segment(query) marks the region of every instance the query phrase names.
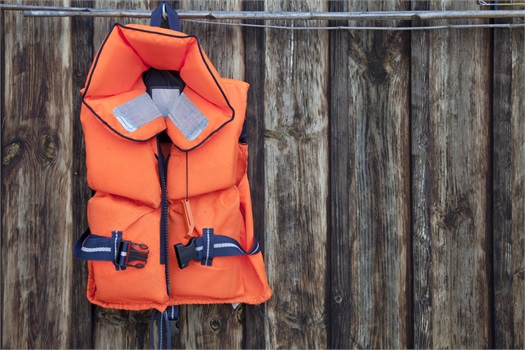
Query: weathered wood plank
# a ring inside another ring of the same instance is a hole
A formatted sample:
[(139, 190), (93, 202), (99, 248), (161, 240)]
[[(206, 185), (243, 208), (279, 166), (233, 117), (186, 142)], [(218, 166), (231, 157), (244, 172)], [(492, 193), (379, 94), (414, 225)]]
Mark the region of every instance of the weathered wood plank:
[[(73, 227), (73, 236), (76, 240), (87, 227), (87, 202), (92, 194), (88, 186), (86, 178), (85, 149), (84, 140), (79, 117), (81, 105), (80, 89), (84, 87), (85, 79), (93, 58), (93, 19), (85, 17), (76, 17), (71, 19), (72, 55), (72, 103), (73, 107), (72, 124), (72, 173)], [(86, 297), (87, 281), (87, 263), (73, 258), (72, 265), (73, 272), (72, 277), (72, 308), (75, 312), (71, 320), (70, 330), (71, 334), (70, 348), (93, 348), (92, 339), (93, 309)], [(70, 6), (79, 7), (92, 7), (92, 1), (73, 0)]]
[[(490, 266), (491, 262), (490, 203), (490, 100), (491, 83), (490, 72), (490, 56), (491, 42), (490, 31), (481, 29), (435, 31), (430, 34), (429, 75), (430, 92), (429, 157), (430, 183), (429, 194), (430, 200), (431, 268), (432, 304), (431, 308), (432, 346), (436, 348), (483, 348), (492, 347)], [(476, 8), (476, 3), (437, 1), (430, 4), (431, 9), (464, 10)]]
[[(512, 100), (511, 96), (513, 87), (512, 54), (512, 29), (494, 29), (494, 38), (493, 81), (493, 233), (494, 285), (494, 344), (496, 348), (514, 348), (513, 343), (513, 320), (514, 312), (512, 282), (512, 262), (513, 258), (512, 251), (512, 193), (513, 189), (512, 176), (512, 158), (514, 146), (512, 136)], [(496, 20), (496, 23), (509, 23), (509, 20)]]
[[(3, 120), (5, 102), (4, 95), (4, 66), (5, 59), (4, 34), (4, 21), (3, 19), (4, 15), (4, 11), (0, 9), (0, 145), (3, 145), (2, 140), (2, 125), (1, 121)], [(0, 271), (2, 271), (3, 253), (3, 249), (1, 249), (3, 246), (2, 242), (3, 238), (3, 225), (0, 224)], [(3, 318), (0, 314), (0, 344), (3, 344), (2, 338)], [(2, 280), (0, 290), (0, 300), (3, 300), (3, 293), (4, 285)], [(3, 201), (0, 200), (0, 216), (2, 216), (4, 208)], [(2, 186), (0, 186), (0, 198), (3, 199), (2, 193)], [(2, 179), (2, 167), (0, 164), (0, 179)], [(2, 158), (2, 155), (0, 151), (0, 158)]]
[[(385, 32), (359, 31), (333, 35), (341, 37), (339, 42), (332, 42), (332, 50), (343, 50), (333, 52), (332, 72), (331, 144), (332, 246), (332, 339), (334, 347), (381, 348), (404, 348), (410, 346), (410, 218), (409, 115), (409, 35), (401, 32)], [(362, 11), (403, 9), (407, 4), (402, 2), (382, 3), (374, 1), (352, 1), (347, 4), (350, 11)]]
[(181, 331), (180, 340), (184, 348), (195, 349), (199, 348), (208, 349), (237, 349), (241, 348), (243, 331), (243, 306), (241, 305), (234, 311), (231, 305), (226, 304), (218, 305), (209, 304), (197, 306), (193, 305), (182, 308), (187, 312), (183, 312), (181, 316)]
[[(354, 316), (352, 308), (351, 295), (352, 274), (351, 274), (352, 258), (350, 254), (351, 239), (350, 234), (350, 196), (349, 192), (354, 178), (345, 174), (351, 174), (352, 164), (354, 164), (354, 158), (350, 151), (350, 125), (348, 93), (351, 83), (348, 60), (348, 56), (351, 51), (351, 44), (352, 36), (350, 31), (331, 31), (330, 36), (330, 146), (330, 177), (331, 243), (331, 311), (330, 315), (331, 327), (331, 339), (330, 348), (341, 349), (347, 349), (352, 348), (353, 344), (348, 330)], [(329, 2), (329, 10), (333, 12), (340, 12), (349, 11), (348, 3), (343, 1)], [(348, 21), (334, 21), (331, 26), (348, 25)]]
[[(264, 99), (266, 103), (265, 130), (265, 242), (267, 274), (275, 295), (266, 304), (267, 316), (265, 334), (267, 348), (326, 348), (328, 344), (328, 304), (329, 262), (327, 254), (328, 232), (329, 169), (328, 116), (328, 33), (324, 31), (287, 31), (269, 28), (266, 32), (265, 45), (266, 50)], [(314, 0), (297, 2), (266, 1), (266, 11), (327, 11), (327, 2)], [(278, 23), (292, 26), (300, 26), (306, 23), (286, 21)], [(323, 23), (309, 22), (314, 25)]]
[[(411, 112), (411, 181), (412, 195), (411, 199), (412, 245), (412, 273), (413, 293), (412, 297), (413, 311), (412, 323), (413, 333), (413, 348), (427, 349), (432, 347), (431, 316), (431, 305), (432, 293), (430, 277), (431, 265), (431, 253), (429, 183), (429, 130), (430, 114), (429, 55), (430, 31), (413, 31), (411, 35)], [(424, 11), (429, 9), (429, 1), (414, 1), (412, 5), (412, 10)], [(424, 21), (414, 21), (413, 26), (424, 25)]]
[(93, 332), (93, 338), (94, 348), (99, 349), (113, 349), (150, 348), (150, 329), (151, 311), (131, 311), (108, 309), (97, 307), (95, 310), (95, 316)]
[[(97, 50), (115, 23), (126, 24), (133, 23), (149, 25), (149, 19), (126, 18), (96, 17), (94, 20), (94, 44), (95, 50)], [(154, 10), (160, 1), (136, 0), (93, 0), (92, 3), (94, 8), (107, 9), (138, 10)]]
[(5, 12), (3, 29), (5, 60), (4, 102), (2, 120), (2, 287), (2, 348), (67, 348), (71, 343), (70, 327), (72, 315), (72, 236), (72, 180), (71, 173), (72, 157), (71, 50), (70, 19), (24, 18), (21, 12)]
[[(248, 177), (251, 184), (251, 191), (254, 221), (254, 233), (260, 244), (265, 257), (266, 253), (264, 238), (265, 226), (264, 218), (265, 214), (265, 176), (264, 133), (265, 127), (264, 123), (265, 109), (264, 93), (265, 79), (265, 31), (261, 28), (246, 27), (243, 32), (245, 49), (245, 80), (251, 85), (248, 93), (247, 120), (249, 151)], [(261, 349), (265, 347), (264, 339), (265, 329), (265, 305), (245, 305), (244, 339), (242, 348), (253, 349)], [(264, 0), (257, 1), (249, 0), (243, 2), (243, 9), (247, 11), (264, 11)], [(264, 21), (246, 21), (252, 24), (264, 24)]]
[[(525, 32), (523, 28), (512, 30), (512, 81), (513, 89), (511, 93), (512, 116), (511, 123), (512, 131), (511, 135), (513, 147), (511, 160), (512, 166), (512, 261), (509, 267), (512, 272), (512, 285), (513, 317), (512, 325), (513, 333), (512, 348), (525, 348), (525, 233), (524, 229), (525, 225), (525, 129), (524, 125), (525, 107), (525, 97), (523, 93), (523, 87), (525, 87)], [(494, 346), (500, 346), (496, 342)]]

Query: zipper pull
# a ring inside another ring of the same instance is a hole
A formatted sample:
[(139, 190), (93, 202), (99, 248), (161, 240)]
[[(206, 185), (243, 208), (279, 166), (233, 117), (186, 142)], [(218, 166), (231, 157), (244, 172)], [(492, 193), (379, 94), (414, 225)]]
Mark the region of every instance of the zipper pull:
[(190, 204), (188, 199), (182, 199), (181, 202), (182, 212), (184, 224), (185, 231), (186, 233), (185, 238), (189, 238), (192, 237), (192, 234), (195, 226)]

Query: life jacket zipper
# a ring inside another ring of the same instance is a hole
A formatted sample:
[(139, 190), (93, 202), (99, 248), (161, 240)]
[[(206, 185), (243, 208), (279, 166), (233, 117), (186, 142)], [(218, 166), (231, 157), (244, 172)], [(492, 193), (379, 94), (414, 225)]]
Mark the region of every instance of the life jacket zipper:
[(168, 229), (168, 209), (169, 205), (167, 197), (167, 170), (170, 154), (165, 157), (162, 150), (162, 146), (159, 137), (157, 137), (158, 151), (158, 161), (159, 175), (161, 187), (161, 207), (160, 230), (160, 263), (165, 265), (165, 274), (167, 295), (170, 295), (170, 277), (169, 254)]

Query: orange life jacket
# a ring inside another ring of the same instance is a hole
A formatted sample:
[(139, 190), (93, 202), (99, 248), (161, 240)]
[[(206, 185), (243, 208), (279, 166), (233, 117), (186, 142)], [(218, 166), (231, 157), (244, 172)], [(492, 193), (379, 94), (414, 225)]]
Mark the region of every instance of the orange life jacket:
[(214, 303), (262, 303), (271, 296), (262, 257), (253, 233), (252, 208), (246, 171), (248, 151), (243, 135), (248, 86), (245, 82), (221, 78), (205, 54), (196, 37), (168, 29), (141, 25), (120, 25), (116, 24), (95, 56), (83, 93), (81, 120), (85, 137), (88, 184), (96, 193), (88, 202), (88, 219), (90, 230), (80, 238), (75, 247), (75, 256), (88, 260), (89, 274), (87, 296), (91, 302), (104, 307), (133, 310), (155, 309), (162, 311), (171, 305)]

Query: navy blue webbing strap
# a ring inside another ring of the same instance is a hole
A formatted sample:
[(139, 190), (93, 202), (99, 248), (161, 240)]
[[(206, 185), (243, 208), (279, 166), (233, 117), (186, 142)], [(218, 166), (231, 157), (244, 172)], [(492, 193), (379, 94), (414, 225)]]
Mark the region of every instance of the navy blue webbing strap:
[(222, 235), (214, 235), (214, 228), (205, 228), (201, 237), (194, 238), (186, 245), (179, 244), (175, 245), (175, 249), (180, 269), (187, 267), (191, 260), (200, 261), (202, 265), (211, 266), (214, 258), (218, 257), (239, 256), (256, 254), (260, 252), (260, 246), (255, 238), (252, 248), (248, 251), (244, 250), (240, 243), (230, 237)]
[(166, 2), (167, 1), (163, 1), (152, 13), (150, 21), (150, 26), (161, 27), (162, 20), (164, 12), (167, 16), (168, 24), (170, 29), (178, 31), (181, 31), (181, 27), (179, 17), (176, 11), (171, 8)]
[(164, 312), (160, 312), (155, 309), (152, 310), (152, 314), (150, 324), (150, 328), (151, 348), (155, 349), (154, 333), (154, 328), (155, 318), (157, 318), (157, 349), (171, 349), (171, 335), (179, 333), (179, 306), (169, 306)]
[[(74, 247), (74, 256), (79, 259), (83, 260), (110, 261), (114, 263), (117, 270), (125, 270), (127, 266), (132, 267), (140, 268), (144, 267), (149, 253), (147, 244), (139, 244), (128, 241), (122, 239), (122, 231), (113, 231), (111, 237), (105, 237), (92, 234), (88, 229), (77, 241)], [(131, 264), (134, 260), (139, 262)]]

